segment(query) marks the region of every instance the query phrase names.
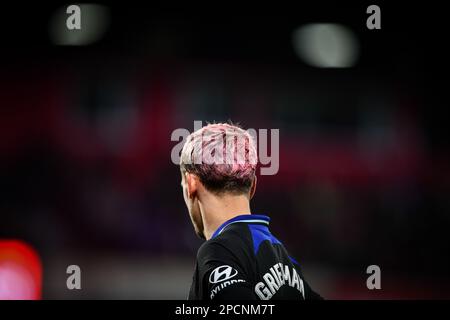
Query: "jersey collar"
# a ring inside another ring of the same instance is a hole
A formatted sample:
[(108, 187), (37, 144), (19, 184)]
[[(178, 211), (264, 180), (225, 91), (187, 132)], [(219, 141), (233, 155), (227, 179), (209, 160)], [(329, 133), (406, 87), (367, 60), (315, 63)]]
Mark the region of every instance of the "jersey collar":
[(270, 219), (268, 216), (262, 215), (248, 214), (244, 214), (246, 215), (240, 215), (233, 218), (225, 222), (221, 225), (219, 227), (213, 234), (211, 238), (211, 239), (214, 238), (220, 234), (225, 228), (231, 224), (238, 223), (255, 223), (269, 225)]

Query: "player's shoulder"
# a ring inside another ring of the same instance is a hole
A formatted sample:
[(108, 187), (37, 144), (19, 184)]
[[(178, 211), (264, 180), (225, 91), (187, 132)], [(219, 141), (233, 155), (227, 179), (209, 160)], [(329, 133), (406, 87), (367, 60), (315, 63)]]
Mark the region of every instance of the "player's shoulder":
[(225, 230), (213, 238), (206, 241), (201, 245), (199, 249), (197, 254), (197, 258), (201, 259), (228, 256), (235, 256), (240, 254), (242, 250), (249, 246), (248, 232), (248, 228), (243, 224), (229, 225)]

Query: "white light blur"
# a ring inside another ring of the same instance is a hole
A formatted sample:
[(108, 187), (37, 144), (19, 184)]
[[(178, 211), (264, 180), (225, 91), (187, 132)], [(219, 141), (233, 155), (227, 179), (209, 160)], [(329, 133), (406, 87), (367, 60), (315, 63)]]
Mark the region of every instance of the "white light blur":
[(71, 30), (66, 27), (66, 22), (70, 15), (71, 14), (66, 12), (67, 6), (65, 6), (57, 10), (53, 15), (50, 21), (49, 32), (51, 41), (56, 45), (77, 46), (89, 45), (96, 42), (102, 38), (109, 26), (110, 18), (110, 12), (105, 6), (94, 4), (79, 4), (81, 15), (81, 29), (77, 30), (78, 29)]
[(353, 31), (343, 25), (328, 23), (315, 23), (302, 26), (295, 30), (293, 34), (293, 43), (294, 49), (298, 56), (306, 63), (314, 67), (327, 68), (347, 68), (355, 65), (359, 56), (359, 42)]
[(33, 277), (28, 270), (24, 267), (14, 262), (7, 261), (3, 262), (0, 261), (0, 300), (32, 300), (37, 289), (36, 284)]

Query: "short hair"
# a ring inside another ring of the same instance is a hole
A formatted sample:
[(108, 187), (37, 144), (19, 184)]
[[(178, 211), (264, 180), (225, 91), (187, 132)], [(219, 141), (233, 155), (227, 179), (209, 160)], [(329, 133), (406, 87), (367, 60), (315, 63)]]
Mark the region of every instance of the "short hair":
[(186, 138), (186, 142), (181, 152), (180, 163), (180, 168), (182, 172), (192, 173), (198, 176), (203, 185), (210, 191), (217, 193), (222, 193), (227, 192), (237, 194), (248, 193), (255, 177), (257, 158), (256, 144), (251, 134), (237, 125), (224, 123), (215, 123), (209, 124), (192, 133)]

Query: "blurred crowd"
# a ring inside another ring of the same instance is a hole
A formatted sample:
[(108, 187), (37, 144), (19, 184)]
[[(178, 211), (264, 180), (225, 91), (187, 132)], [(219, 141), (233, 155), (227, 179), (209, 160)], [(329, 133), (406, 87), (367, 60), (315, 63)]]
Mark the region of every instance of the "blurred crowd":
[[(450, 243), (445, 235), (450, 221), (448, 149), (437, 136), (417, 63), (421, 53), (396, 61), (408, 48), (398, 49), (389, 60), (376, 61), (362, 58), (360, 67), (345, 69), (319, 69), (306, 66), (289, 52), (285, 61), (273, 47), (260, 59), (252, 60), (239, 29), (252, 24), (234, 25), (232, 29), (222, 28), (213, 36), (206, 29), (202, 35), (211, 43), (178, 58), (176, 48), (197, 44), (189, 41), (197, 29), (191, 26), (190, 33), (183, 36), (175, 32), (184, 25), (176, 20), (154, 29), (151, 38), (158, 44), (152, 56), (132, 42), (131, 53), (110, 52), (108, 46), (100, 46), (87, 53), (78, 48), (77, 54), (47, 49), (51, 58), (26, 62), (16, 68), (5, 63), (0, 79), (0, 178), (2, 189), (0, 208), (0, 239), (16, 238), (26, 240), (42, 255), (43, 261), (71, 252), (110, 253), (124, 257), (134, 254), (153, 258), (178, 257), (194, 261), (195, 253), (201, 242), (194, 234), (181, 194), (179, 169), (170, 159), (171, 148), (177, 143), (170, 140), (171, 132), (179, 127), (193, 131), (194, 121), (234, 121), (247, 128), (280, 130), (280, 170), (275, 176), (258, 176), (258, 189), (252, 204), (253, 212), (272, 217), (272, 229), (307, 270), (334, 270), (343, 284), (331, 297), (350, 297), (355, 276), (364, 286), (366, 266), (377, 264), (390, 282), (395, 296), (421, 296), (424, 282), (430, 285), (430, 296), (449, 296), (440, 286), (448, 282)], [(362, 54), (372, 47), (362, 44)]]

